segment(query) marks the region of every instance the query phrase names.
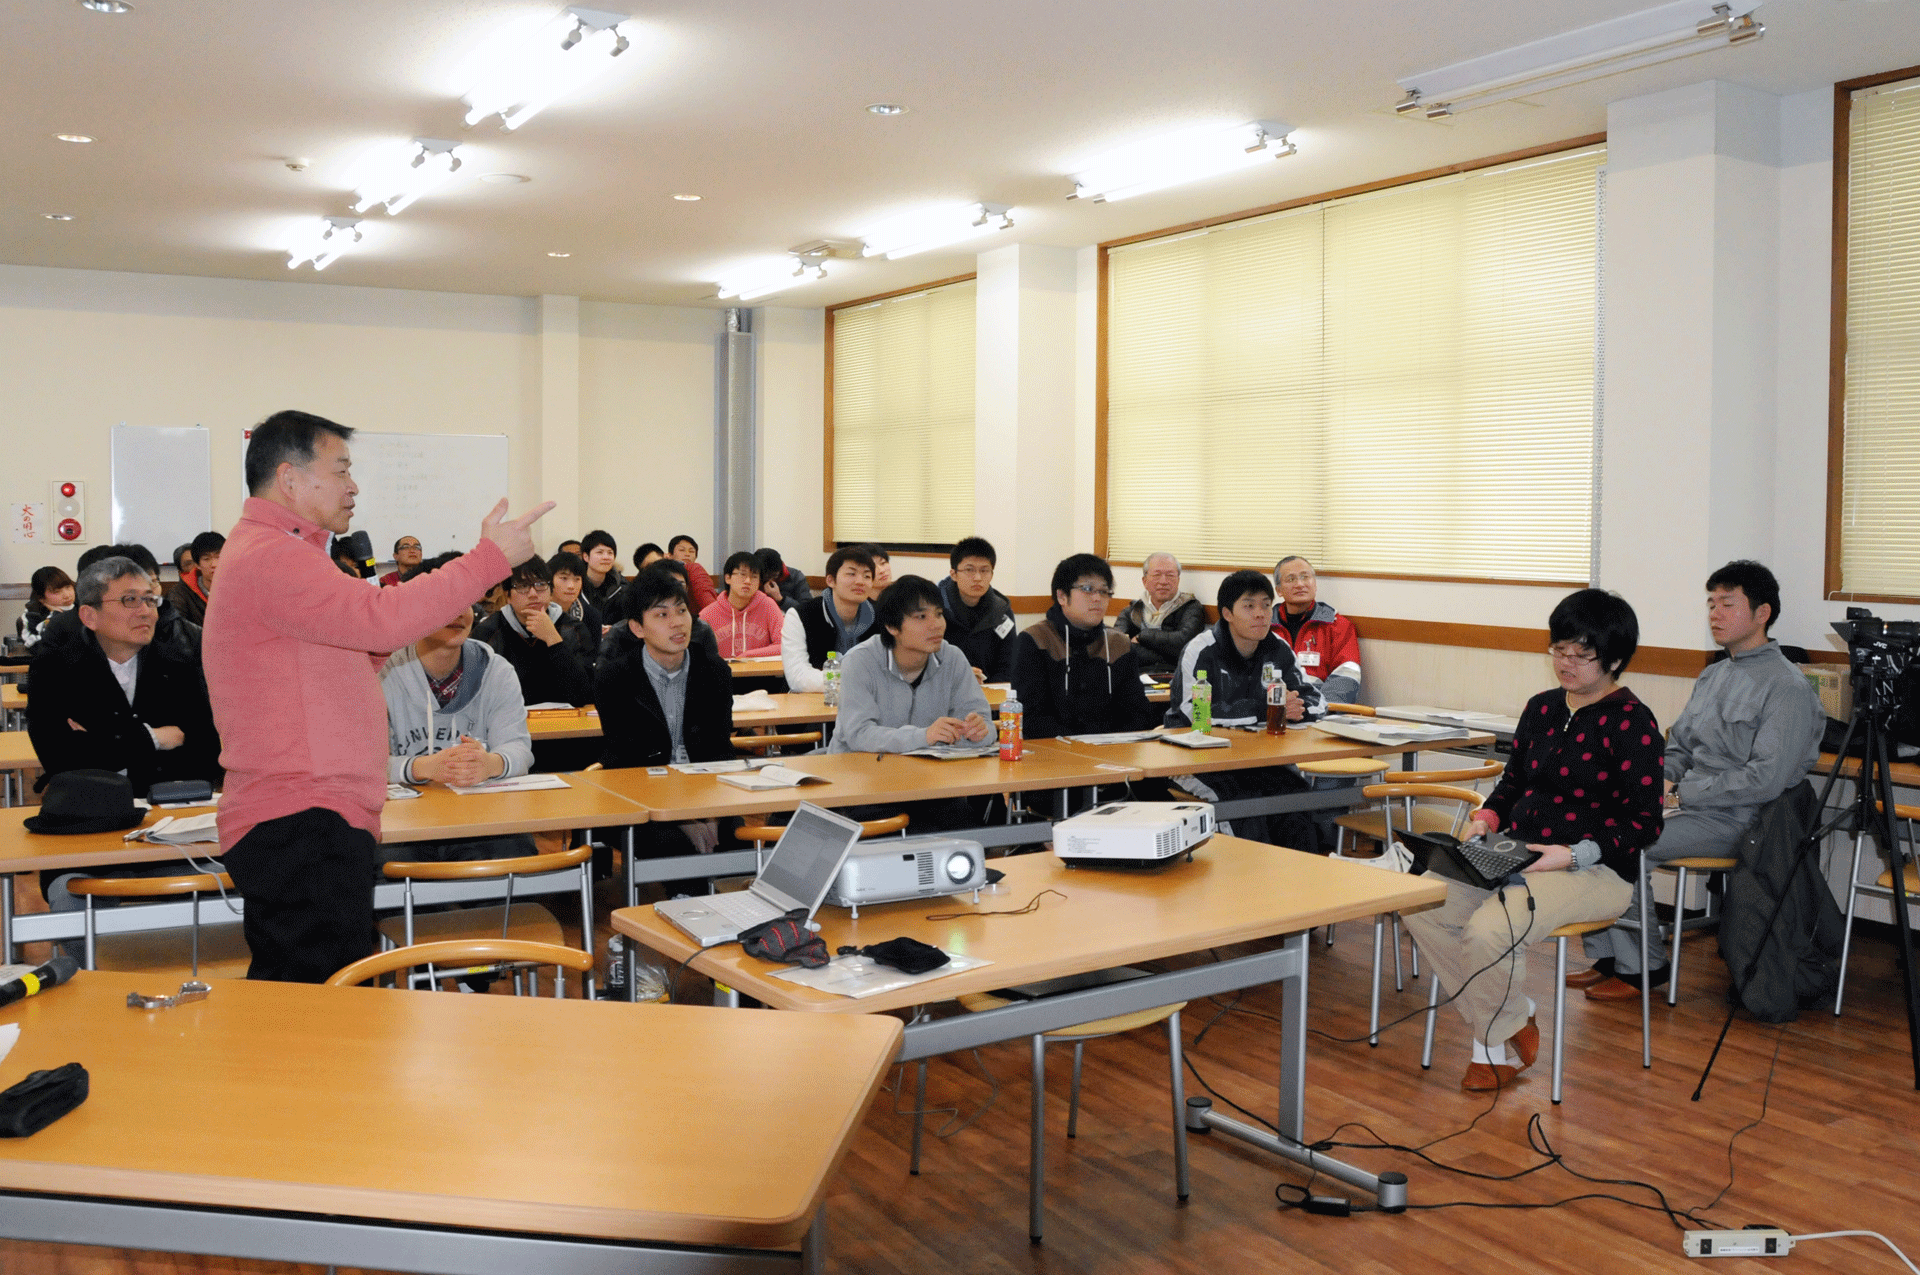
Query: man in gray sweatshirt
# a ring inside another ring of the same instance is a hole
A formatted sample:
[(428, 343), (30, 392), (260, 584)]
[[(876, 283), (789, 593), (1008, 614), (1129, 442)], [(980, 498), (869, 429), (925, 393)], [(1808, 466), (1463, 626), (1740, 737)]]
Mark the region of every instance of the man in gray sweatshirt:
[[(1667, 812), (1660, 840), (1644, 851), (1650, 866), (1686, 856), (1729, 856), (1761, 808), (1803, 779), (1817, 761), (1826, 716), (1810, 684), (1767, 633), (1780, 611), (1779, 583), (1761, 563), (1740, 559), (1717, 570), (1707, 581), (1709, 626), (1715, 643), (1727, 654), (1702, 672), (1684, 710), (1669, 730), (1664, 765)], [(1593, 1000), (1636, 1000), (1639, 996), (1640, 946), (1637, 931), (1617, 927), (1585, 939), (1586, 953), (1616, 977), (1601, 977), (1587, 985), (1586, 995)], [(1649, 978), (1658, 986), (1668, 974), (1659, 943), (1650, 945)], [(1625, 915), (1638, 918), (1637, 894)]]

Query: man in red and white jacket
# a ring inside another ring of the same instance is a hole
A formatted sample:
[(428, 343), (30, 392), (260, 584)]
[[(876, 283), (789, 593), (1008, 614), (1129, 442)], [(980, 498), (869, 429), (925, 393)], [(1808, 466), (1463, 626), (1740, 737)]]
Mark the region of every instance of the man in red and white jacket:
[(251, 494), (222, 552), (220, 589), (209, 596), (202, 657), (227, 778), (217, 816), (224, 863), (247, 902), (244, 931), (252, 956), (249, 978), (317, 983), (372, 950), (376, 843), (387, 786), (388, 714), (376, 671), (389, 654), (439, 628), (535, 552), (527, 527), (552, 507), (550, 503), (508, 522), (504, 498), (482, 522), (480, 545), (445, 567), (403, 585), (374, 590), (340, 572), (327, 556), (330, 537), (347, 532), (358, 488), (350, 476), (349, 428), (307, 413), (288, 411), (271, 416), (252, 432), (244, 466)]
[(1317, 598), (1317, 578), (1311, 563), (1303, 557), (1291, 554), (1277, 564), (1273, 575), (1279, 600), (1273, 611), (1272, 633), (1290, 645), (1303, 675), (1321, 689), (1328, 703), (1360, 703), (1362, 675), (1358, 634), (1353, 623)]

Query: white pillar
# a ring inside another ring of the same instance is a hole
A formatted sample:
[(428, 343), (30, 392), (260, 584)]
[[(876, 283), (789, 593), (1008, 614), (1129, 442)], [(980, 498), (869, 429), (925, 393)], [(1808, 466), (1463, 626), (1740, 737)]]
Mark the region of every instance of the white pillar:
[(995, 585), (1006, 594), (1046, 594), (1054, 565), (1077, 548), (1074, 535), (1077, 252), (1072, 249), (1021, 244), (979, 254), (977, 272), (975, 526), (995, 546), (999, 560)]
[(557, 511), (534, 526), (535, 542), (546, 552), (580, 521), (581, 490), (579, 464), (580, 411), (580, 298), (572, 296), (544, 295), (540, 299), (541, 404), (539, 473), (540, 499), (557, 501)]
[(1779, 127), (1779, 99), (1738, 85), (1709, 82), (1610, 104), (1603, 292), (1606, 342), (1600, 581), (1637, 604), (1643, 644), (1697, 648), (1708, 645), (1703, 606), (1682, 605), (1702, 598), (1705, 576), (1732, 557), (1770, 558), (1773, 551)]

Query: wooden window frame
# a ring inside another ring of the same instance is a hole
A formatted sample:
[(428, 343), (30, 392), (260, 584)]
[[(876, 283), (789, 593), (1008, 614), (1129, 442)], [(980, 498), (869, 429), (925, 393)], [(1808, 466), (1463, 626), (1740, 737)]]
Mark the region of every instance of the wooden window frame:
[[(839, 311), (978, 279), (975, 271), (846, 301), (826, 308), (824, 342), (824, 392), (823, 551), (830, 554), (842, 546), (835, 538), (833, 522), (834, 499), (834, 364), (836, 315)], [(925, 546), (882, 544), (890, 552), (929, 552)], [(942, 546), (942, 551), (950, 550), (952, 546)]]
[(1823, 597), (1825, 601), (1920, 603), (1920, 596), (1843, 591), (1841, 543), (1845, 460), (1845, 418), (1847, 341), (1848, 233), (1850, 167), (1850, 114), (1854, 92), (1901, 80), (1920, 78), (1920, 64), (1835, 83), (1834, 104), (1830, 345), (1825, 550)]
[[(1098, 244), (1094, 484), (1095, 553), (1108, 558), (1109, 538), (1108, 505), (1108, 421), (1109, 253), (1113, 249), (1148, 240), (1182, 234), (1372, 192), (1457, 175), (1524, 160), (1606, 143), (1605, 131), (1298, 198), (1107, 241)], [(1579, 587), (1575, 582), (1326, 570), (1319, 573), (1326, 577), (1394, 579), (1532, 587)], [(1267, 564), (1182, 563), (1185, 569), (1231, 571), (1246, 568), (1268, 570)], [(1131, 560), (1111, 561), (1115, 567), (1142, 565)]]

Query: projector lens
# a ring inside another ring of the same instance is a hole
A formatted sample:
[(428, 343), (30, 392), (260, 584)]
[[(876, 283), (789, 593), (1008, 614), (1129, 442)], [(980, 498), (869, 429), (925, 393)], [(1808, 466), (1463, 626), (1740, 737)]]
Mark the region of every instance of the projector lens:
[(961, 882), (967, 880), (973, 872), (973, 864), (971, 858), (962, 852), (951, 855), (946, 864), (946, 871), (950, 879), (955, 882)]

